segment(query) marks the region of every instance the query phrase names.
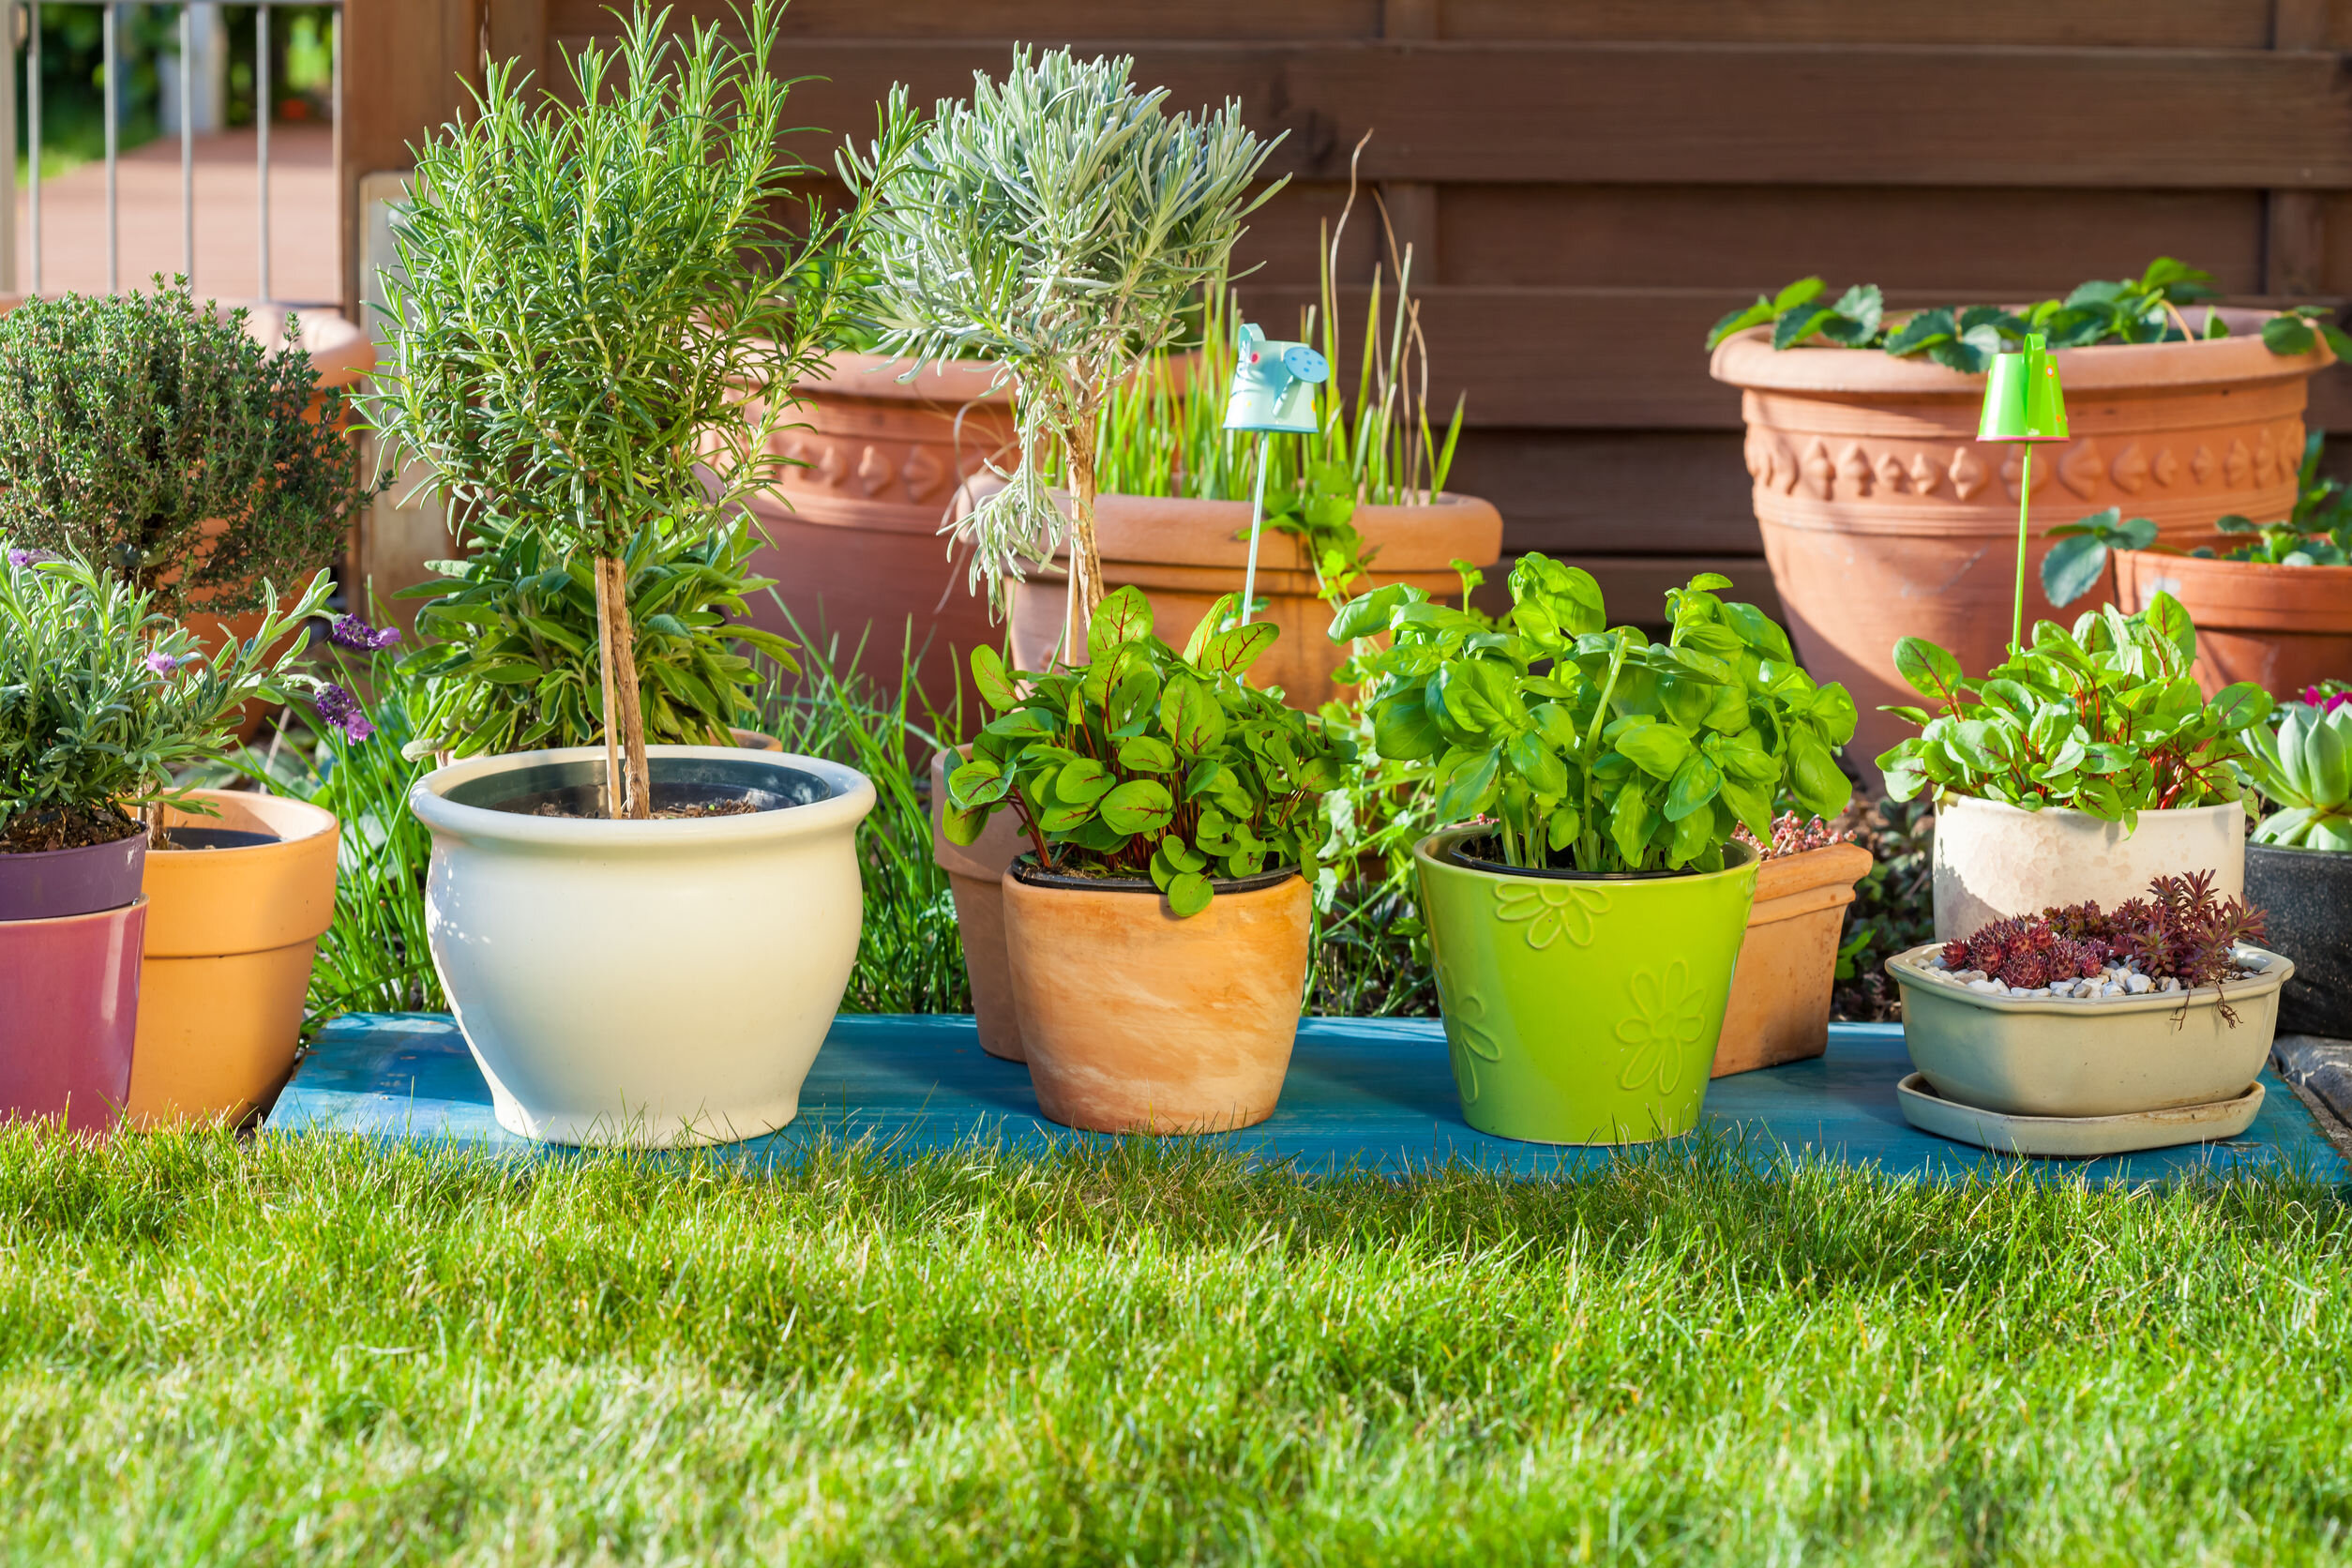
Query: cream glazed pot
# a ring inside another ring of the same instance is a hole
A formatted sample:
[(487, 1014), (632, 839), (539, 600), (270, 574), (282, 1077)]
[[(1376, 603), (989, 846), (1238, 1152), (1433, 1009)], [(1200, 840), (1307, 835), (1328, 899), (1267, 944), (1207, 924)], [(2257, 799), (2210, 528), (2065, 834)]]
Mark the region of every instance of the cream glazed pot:
[(656, 805), (746, 796), (777, 807), (739, 815), (638, 822), (533, 814), (544, 802), (595, 800), (606, 759), (600, 746), (471, 759), (433, 772), (413, 788), (409, 806), (433, 835), (425, 909), (431, 955), (469, 1047), (489, 1082), (499, 1124), (531, 1139), (575, 1145), (676, 1146), (733, 1141), (779, 1129), (796, 1116), (800, 1088), (835, 1016), (853, 964), (862, 919), (862, 887), (852, 836), (876, 801), (872, 784), (854, 769), (807, 756), (693, 746), (648, 748)]
[(2242, 803), (2139, 813), (2133, 830), (2083, 812), (2055, 807), (2029, 812), (2006, 803), (1946, 794), (1937, 802), (1933, 852), (1934, 929), (1939, 942), (1967, 937), (1993, 920), (2093, 899), (2108, 910), (2132, 897), (2145, 897), (2152, 878), (2204, 869), (2215, 872), (2214, 886), (2223, 897), (2243, 896), (2246, 815)]

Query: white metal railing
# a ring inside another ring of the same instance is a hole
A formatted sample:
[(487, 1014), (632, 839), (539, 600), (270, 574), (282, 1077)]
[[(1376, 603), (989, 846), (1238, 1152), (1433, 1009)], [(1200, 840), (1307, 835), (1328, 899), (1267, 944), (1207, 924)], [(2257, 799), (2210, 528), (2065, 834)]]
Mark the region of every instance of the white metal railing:
[[(0, 0), (1, 38), (23, 44), (28, 160), (31, 293), (43, 289), (41, 173), (41, 0)], [(108, 290), (120, 291), (120, 216), (117, 187), (121, 54), (118, 21), (125, 0), (45, 0), (50, 4), (102, 6), (102, 36)], [(246, 0), (254, 5), (258, 219), (258, 299), (271, 298), (270, 175), (270, 46), (274, 0)], [(158, 0), (178, 5), (183, 270), (193, 285), (196, 279), (194, 145), (195, 6), (219, 0)], [(15, 70), (0, 71), (0, 294), (18, 292)], [(343, 113), (342, 0), (284, 0), (330, 9), (331, 120), (339, 135)]]

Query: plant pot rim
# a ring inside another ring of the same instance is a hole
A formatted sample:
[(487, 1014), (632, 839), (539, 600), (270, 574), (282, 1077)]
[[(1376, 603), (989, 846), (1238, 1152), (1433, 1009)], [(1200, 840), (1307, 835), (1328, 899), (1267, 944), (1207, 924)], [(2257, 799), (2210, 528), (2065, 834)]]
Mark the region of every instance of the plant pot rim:
[(2291, 856), (2301, 855), (2319, 857), (2332, 857), (2342, 861), (2352, 862), (2352, 851), (2330, 850), (2305, 845), (2284, 845), (2249, 837), (2245, 847), (2250, 855), (2257, 852)]
[[(1007, 867), (1008, 874), (1026, 886), (1048, 890), (1162, 896), (1161, 891), (1149, 878), (1096, 878), (1045, 871), (1037, 867), (1033, 851), (1017, 855)], [(1235, 879), (1211, 879), (1212, 888), (1219, 895), (1253, 893), (1279, 886), (1300, 874), (1297, 866), (1274, 867), (1249, 877)]]
[(116, 849), (134, 839), (144, 839), (149, 828), (143, 822), (131, 833), (98, 843), (70, 846), (63, 849), (47, 851), (0, 851), (0, 867), (53, 860), (72, 855), (93, 855), (100, 852)]
[(1945, 944), (1932, 942), (1889, 957), (1883, 968), (1899, 985), (1935, 988), (1929, 994), (1949, 997), (1981, 1008), (2002, 1013), (2050, 1014), (2075, 1019), (2094, 1019), (2194, 1007), (2207, 1007), (2277, 992), (2295, 972), (2295, 965), (2283, 955), (2247, 943), (2239, 943), (2235, 952), (2260, 957), (2264, 972), (2254, 978), (2226, 985), (2169, 992), (2153, 991), (2131, 998), (2096, 1001), (1993, 995), (1934, 978), (1926, 961)]
[(722, 849), (731, 845), (822, 835), (840, 825), (861, 822), (876, 803), (875, 788), (864, 775), (840, 763), (804, 755), (713, 746), (655, 746), (647, 747), (649, 764), (666, 758), (715, 761), (814, 776), (832, 791), (827, 798), (804, 805), (731, 816), (644, 821), (594, 817), (539, 817), (460, 803), (446, 798), (450, 790), (478, 777), (535, 766), (592, 761), (600, 765), (606, 754), (602, 746), (499, 754), (459, 761), (425, 776), (408, 792), (409, 808), (432, 831), (470, 839), (596, 852)]
[[(2104, 390), (2236, 384), (2306, 377), (2335, 362), (2324, 340), (2303, 354), (2274, 355), (2260, 339), (2260, 325), (2275, 313), (2258, 309), (2222, 307), (2219, 313), (2232, 331), (2227, 339), (2142, 344), (2105, 344), (2052, 351), (2069, 395)], [(1975, 399), (1981, 396), (1986, 376), (1954, 371), (1922, 355), (1904, 359), (1877, 350), (1812, 345), (1776, 351), (1771, 345), (1772, 327), (1759, 324), (1724, 340), (1711, 354), (1710, 375), (1731, 385), (1759, 391), (1857, 397), (1912, 396)]]
[[(2120, 820), (2111, 820), (2073, 808), (2051, 806), (2033, 810), (2006, 802), (1938, 790), (1935, 804), (1937, 812), (1953, 807), (1966, 807), (2034, 817), (2054, 818), (2121, 827)], [(2140, 817), (2183, 818), (2200, 813), (2244, 812), (2243, 799), (2189, 807), (2147, 807), (2136, 813)]]
[(1716, 871), (1681, 870), (1593, 873), (1566, 870), (1513, 867), (1473, 859), (1458, 852), (1458, 844), (1468, 838), (1492, 834), (1492, 827), (1485, 824), (1459, 824), (1432, 832), (1415, 845), (1414, 856), (1436, 865), (1500, 881), (1513, 879), (1618, 883), (1666, 882), (1682, 884), (1736, 875), (1763, 864), (1756, 849), (1734, 841), (1725, 845), (1727, 855), (1734, 851), (1741, 857)]
[[(794, 394), (804, 397), (811, 393), (903, 402), (933, 403), (951, 406), (972, 403), (1012, 404), (1013, 389), (1008, 368), (999, 362), (972, 359), (936, 359), (926, 362), (910, 379), (902, 380), (913, 362), (907, 356), (876, 354), (845, 350), (827, 354), (823, 362), (826, 371), (799, 378), (791, 384)], [(1003, 384), (998, 384), (999, 372), (1005, 372)]]
[[(259, 791), (199, 789), (183, 798), (230, 798), (241, 806), (264, 803), (255, 817), (284, 816), (284, 825), (270, 824), (277, 837), (263, 843), (188, 851), (150, 848), (149, 854), (162, 861), (184, 855), (200, 855), (209, 863), (218, 863), (225, 857), (250, 857), (279, 852), (339, 828), (339, 821), (333, 813), (312, 803)], [(199, 828), (213, 824), (214, 819), (185, 812), (189, 820), (167, 824), (167, 835), (171, 827)]]

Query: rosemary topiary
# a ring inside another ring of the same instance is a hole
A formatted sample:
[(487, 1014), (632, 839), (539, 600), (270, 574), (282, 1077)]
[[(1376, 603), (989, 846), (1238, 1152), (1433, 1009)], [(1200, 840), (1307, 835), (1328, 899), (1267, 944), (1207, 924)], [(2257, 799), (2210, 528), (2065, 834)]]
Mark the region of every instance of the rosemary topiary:
[(23, 546), (56, 551), (93, 563), (151, 595), (160, 611), (178, 614), (201, 597), (204, 609), (222, 614), (262, 608), (266, 581), (294, 582), (324, 566), (373, 490), (358, 479), (356, 455), (339, 430), (346, 402), (339, 389), (321, 388), (308, 355), (294, 345), (269, 352), (249, 333), (245, 309), (224, 316), (194, 300), (184, 279), (166, 285), (158, 274), (152, 293), (30, 299), (0, 319), (0, 530)]

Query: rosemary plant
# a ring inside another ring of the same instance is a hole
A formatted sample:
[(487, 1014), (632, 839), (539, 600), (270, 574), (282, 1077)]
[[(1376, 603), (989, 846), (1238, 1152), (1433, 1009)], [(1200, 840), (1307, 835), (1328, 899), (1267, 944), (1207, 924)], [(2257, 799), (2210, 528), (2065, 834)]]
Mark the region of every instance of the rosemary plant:
[[(1094, 456), (1105, 400), (1139, 359), (1170, 345), (1196, 289), (1222, 273), (1247, 215), (1282, 183), (1251, 196), (1249, 187), (1272, 148), (1243, 125), (1238, 99), (1198, 116), (1164, 113), (1165, 89), (1137, 90), (1128, 56), (1080, 62), (1064, 50), (1035, 56), (1021, 49), (1002, 84), (977, 73), (969, 101), (942, 100), (927, 123), (895, 87), (882, 114), (882, 137), (863, 156), (849, 148), (838, 158), (842, 177), (870, 209), (861, 264), (870, 270), (867, 310), (879, 349), (917, 361), (978, 354), (997, 361), (1016, 388), (1019, 451), (1006, 486), (973, 508), (957, 527), (973, 547), (970, 581), (998, 605), (1022, 564), (1068, 546), (1072, 560), (1068, 647), (1084, 645), (1083, 625), (1104, 595), (1093, 525)], [(1048, 494), (1047, 473), (1057, 453), (1069, 483), (1072, 514), (1065, 520)]]
[[(770, 439), (792, 415), (792, 381), (815, 366), (842, 298), (837, 254), (855, 216), (824, 217), (812, 204), (799, 236), (778, 224), (790, 181), (815, 171), (778, 153), (786, 83), (768, 69), (782, 8), (776, 0), (753, 0), (739, 45), (705, 22), (673, 43), (641, 1), (614, 53), (588, 44), (569, 57), (570, 100), (546, 101), (506, 65), (491, 66), (475, 112), (418, 147), (411, 202), (394, 229), (405, 275), (384, 278), (394, 321), (384, 392), (370, 406), (382, 428), (422, 458), (490, 549), (520, 531), (544, 540), (556, 557), (593, 559), (611, 813), (644, 818), (651, 808), (626, 561), (650, 559), (646, 535), (672, 546), (725, 531), (746, 497), (771, 485), (782, 464)], [(885, 170), (896, 165), (888, 138), (875, 152)]]

